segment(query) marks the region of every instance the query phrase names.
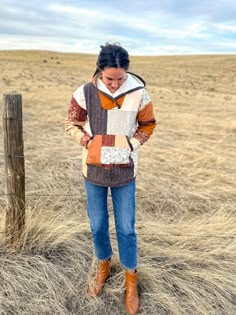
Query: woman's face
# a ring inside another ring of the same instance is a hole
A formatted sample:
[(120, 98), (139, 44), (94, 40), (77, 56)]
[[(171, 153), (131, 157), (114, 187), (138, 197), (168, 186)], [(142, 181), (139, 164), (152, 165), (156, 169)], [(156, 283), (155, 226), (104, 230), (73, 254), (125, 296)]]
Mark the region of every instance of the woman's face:
[(125, 81), (126, 77), (126, 70), (122, 68), (118, 68), (108, 67), (110, 68), (106, 68), (102, 71), (101, 72), (101, 78), (104, 83), (111, 93), (115, 93), (123, 83)]

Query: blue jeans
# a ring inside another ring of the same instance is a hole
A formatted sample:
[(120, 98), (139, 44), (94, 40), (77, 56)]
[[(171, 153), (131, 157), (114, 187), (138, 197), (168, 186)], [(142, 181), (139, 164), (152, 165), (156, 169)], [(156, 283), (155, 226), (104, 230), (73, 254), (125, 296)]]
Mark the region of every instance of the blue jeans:
[[(117, 240), (120, 260), (123, 266), (128, 269), (136, 269), (137, 265), (137, 238), (135, 230), (135, 180), (127, 185), (119, 187), (111, 187), (111, 192), (114, 215)], [(91, 231), (96, 255), (99, 260), (106, 260), (112, 256), (112, 249), (110, 240), (109, 225), (109, 216), (107, 204), (108, 187), (95, 185), (85, 179), (85, 186), (87, 197), (87, 211), (90, 222)]]

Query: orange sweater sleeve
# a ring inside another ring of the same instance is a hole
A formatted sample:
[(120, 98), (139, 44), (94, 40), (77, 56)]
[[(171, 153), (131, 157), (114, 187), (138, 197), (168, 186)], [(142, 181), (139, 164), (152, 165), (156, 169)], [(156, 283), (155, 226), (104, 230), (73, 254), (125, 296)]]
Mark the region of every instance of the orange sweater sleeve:
[(140, 144), (144, 144), (149, 138), (152, 134), (156, 126), (156, 120), (154, 115), (153, 106), (152, 102), (150, 100), (138, 113), (137, 120), (138, 126), (136, 131), (134, 135), (133, 136), (133, 141), (138, 140)]

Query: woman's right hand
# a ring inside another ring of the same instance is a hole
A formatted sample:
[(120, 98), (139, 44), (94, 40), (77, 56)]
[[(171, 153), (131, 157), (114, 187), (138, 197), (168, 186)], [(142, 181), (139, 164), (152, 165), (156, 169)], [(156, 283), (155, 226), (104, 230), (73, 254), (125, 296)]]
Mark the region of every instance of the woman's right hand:
[(86, 146), (87, 150), (88, 149), (92, 142), (92, 138), (90, 138), (87, 143)]

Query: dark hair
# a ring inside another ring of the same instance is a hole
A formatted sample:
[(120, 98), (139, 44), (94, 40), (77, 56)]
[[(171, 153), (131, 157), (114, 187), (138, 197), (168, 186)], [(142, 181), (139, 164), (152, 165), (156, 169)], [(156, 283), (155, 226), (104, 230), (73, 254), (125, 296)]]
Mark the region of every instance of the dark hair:
[(130, 61), (128, 52), (121, 46), (119, 44), (115, 43), (114, 44), (106, 43), (103, 47), (103, 45), (100, 46), (101, 48), (96, 64), (97, 68), (94, 74), (95, 75), (101, 71), (108, 67), (121, 68), (128, 70)]

